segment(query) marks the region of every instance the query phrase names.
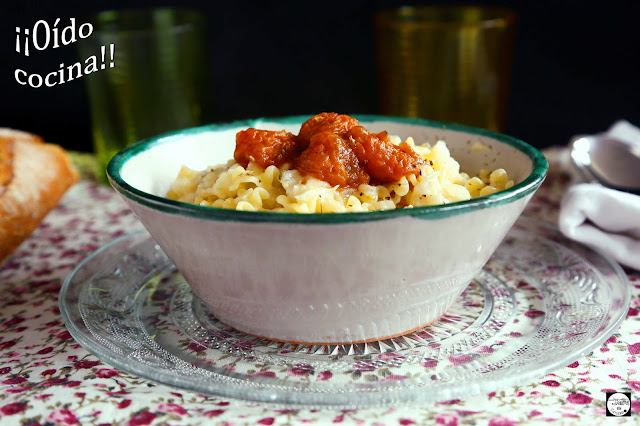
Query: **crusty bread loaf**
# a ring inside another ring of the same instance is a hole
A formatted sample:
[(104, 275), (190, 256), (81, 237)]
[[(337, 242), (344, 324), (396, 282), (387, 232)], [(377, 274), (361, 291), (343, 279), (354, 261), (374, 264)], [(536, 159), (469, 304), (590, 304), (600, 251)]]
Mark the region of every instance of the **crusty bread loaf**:
[(78, 175), (65, 151), (59, 146), (46, 143), (38, 136), (24, 132), (0, 127), (0, 264), (36, 229), (47, 213), (55, 207), (66, 190), (77, 181)]

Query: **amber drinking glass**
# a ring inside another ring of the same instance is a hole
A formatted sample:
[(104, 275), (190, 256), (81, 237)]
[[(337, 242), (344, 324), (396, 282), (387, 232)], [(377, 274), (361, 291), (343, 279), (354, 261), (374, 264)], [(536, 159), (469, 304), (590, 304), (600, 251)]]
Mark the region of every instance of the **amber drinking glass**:
[(377, 12), (375, 19), (380, 104), (381, 112), (387, 115), (417, 117), (465, 124), (497, 131), (503, 131), (505, 123), (511, 66), (517, 16), (512, 10), (494, 7), (427, 6), (423, 7), (405, 7)]

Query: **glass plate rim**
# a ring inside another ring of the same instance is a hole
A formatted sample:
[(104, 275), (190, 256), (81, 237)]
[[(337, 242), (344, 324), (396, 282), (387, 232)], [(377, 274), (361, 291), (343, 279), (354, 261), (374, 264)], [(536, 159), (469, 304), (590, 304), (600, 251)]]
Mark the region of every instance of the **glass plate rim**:
[[(88, 263), (122, 241), (145, 235), (143, 242), (152, 238), (144, 228), (120, 236), (108, 242), (83, 259), (65, 279), (58, 296), (59, 308), (65, 325), (73, 338), (86, 350), (101, 360), (127, 373), (136, 375), (151, 382), (219, 397), (227, 397), (268, 404), (278, 407), (332, 408), (343, 409), (365, 408), (375, 405), (403, 405), (442, 400), (429, 395), (437, 392), (439, 388), (447, 388), (442, 384), (432, 384), (415, 387), (411, 389), (390, 386), (382, 392), (350, 393), (346, 394), (355, 401), (346, 401), (337, 394), (313, 392), (289, 392), (285, 394), (270, 391), (268, 385), (263, 388), (249, 388), (244, 385), (227, 381), (227, 377), (214, 372), (210, 373), (221, 378), (220, 385), (212, 389), (209, 381), (200, 386), (192, 380), (178, 376), (169, 371), (154, 371), (156, 377), (149, 377), (144, 364), (126, 359), (85, 334), (75, 323), (71, 317), (65, 302), (65, 297), (75, 276)], [(491, 382), (496, 390), (537, 378), (566, 365), (569, 360), (576, 360), (603, 344), (620, 326), (630, 305), (631, 287), (627, 275), (619, 264), (611, 257), (597, 248), (570, 241), (577, 245), (586, 248), (602, 258), (620, 280), (625, 288), (620, 315), (614, 320), (600, 333), (600, 337), (570, 352), (555, 361), (548, 362), (533, 369), (522, 372), (514, 376), (495, 377), (500, 371), (489, 372), (484, 377), (491, 376)], [(566, 239), (553, 224), (523, 215), (515, 222), (514, 227), (520, 222), (525, 222), (557, 233)], [(483, 393), (483, 381), (473, 380), (465, 384), (466, 391), (462, 394), (466, 397)]]

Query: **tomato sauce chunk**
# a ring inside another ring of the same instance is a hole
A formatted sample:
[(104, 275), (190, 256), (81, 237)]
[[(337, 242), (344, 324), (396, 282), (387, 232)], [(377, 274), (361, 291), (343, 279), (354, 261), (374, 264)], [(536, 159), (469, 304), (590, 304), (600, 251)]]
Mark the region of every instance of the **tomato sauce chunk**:
[(388, 140), (387, 132), (371, 133), (350, 116), (324, 112), (314, 116), (303, 123), (298, 136), (285, 131), (273, 131), (250, 128), (237, 133), (234, 160), (246, 168), (251, 160), (265, 168), (271, 165), (278, 167), (290, 162), (303, 176), (308, 175), (327, 182), (332, 186), (349, 187), (356, 187), (361, 184), (382, 184), (396, 182), (404, 176), (419, 173), (421, 165), (427, 163), (407, 143), (395, 145)]
[(404, 176), (413, 174), (417, 175), (420, 170), (420, 165), (427, 163), (405, 143), (397, 146), (388, 140), (387, 132), (376, 133), (370, 133), (363, 126), (357, 126), (350, 129), (346, 136), (348, 141), (359, 161), (364, 167), (373, 182), (380, 184), (396, 182)]
[(271, 165), (278, 167), (293, 160), (297, 153), (295, 135), (284, 130), (280, 131), (259, 130), (250, 127), (249, 129), (238, 132), (236, 136), (236, 146), (234, 154), (235, 161), (246, 168), (251, 159), (265, 169)]
[(325, 112), (314, 116), (309, 119), (302, 124), (297, 140), (301, 147), (305, 148), (309, 145), (310, 141), (313, 136), (322, 132), (330, 132), (342, 137), (344, 137), (351, 128), (359, 125), (358, 121), (354, 118), (347, 115), (342, 115), (335, 113), (329, 113)]
[(332, 186), (349, 186), (356, 187), (360, 184), (365, 184), (369, 182), (369, 177), (360, 164), (358, 159), (345, 140), (338, 135), (329, 131), (325, 131), (312, 136), (308, 148), (304, 150), (298, 159), (296, 167), (302, 175), (310, 175), (320, 180), (326, 181)]

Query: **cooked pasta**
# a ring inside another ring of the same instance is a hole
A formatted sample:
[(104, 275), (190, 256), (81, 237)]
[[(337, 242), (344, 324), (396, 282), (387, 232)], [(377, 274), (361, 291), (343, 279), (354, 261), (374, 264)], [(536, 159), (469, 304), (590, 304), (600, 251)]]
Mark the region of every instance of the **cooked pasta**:
[[(416, 145), (411, 137), (405, 141), (425, 162), (418, 173), (404, 176), (396, 182), (376, 185), (362, 184), (356, 187), (332, 186), (326, 182), (310, 176), (303, 176), (288, 163), (280, 166), (270, 165), (264, 168), (255, 162), (249, 162), (246, 168), (232, 160), (226, 164), (197, 172), (183, 165), (167, 196), (172, 199), (200, 205), (247, 211), (268, 211), (302, 213), (362, 212), (445, 204), (487, 195), (509, 188), (515, 184), (504, 169), (482, 170), (476, 177), (460, 172), (460, 165), (451, 155), (444, 141), (439, 141), (432, 146), (428, 144)], [(401, 138), (390, 135), (389, 140), (396, 145), (400, 144)]]

